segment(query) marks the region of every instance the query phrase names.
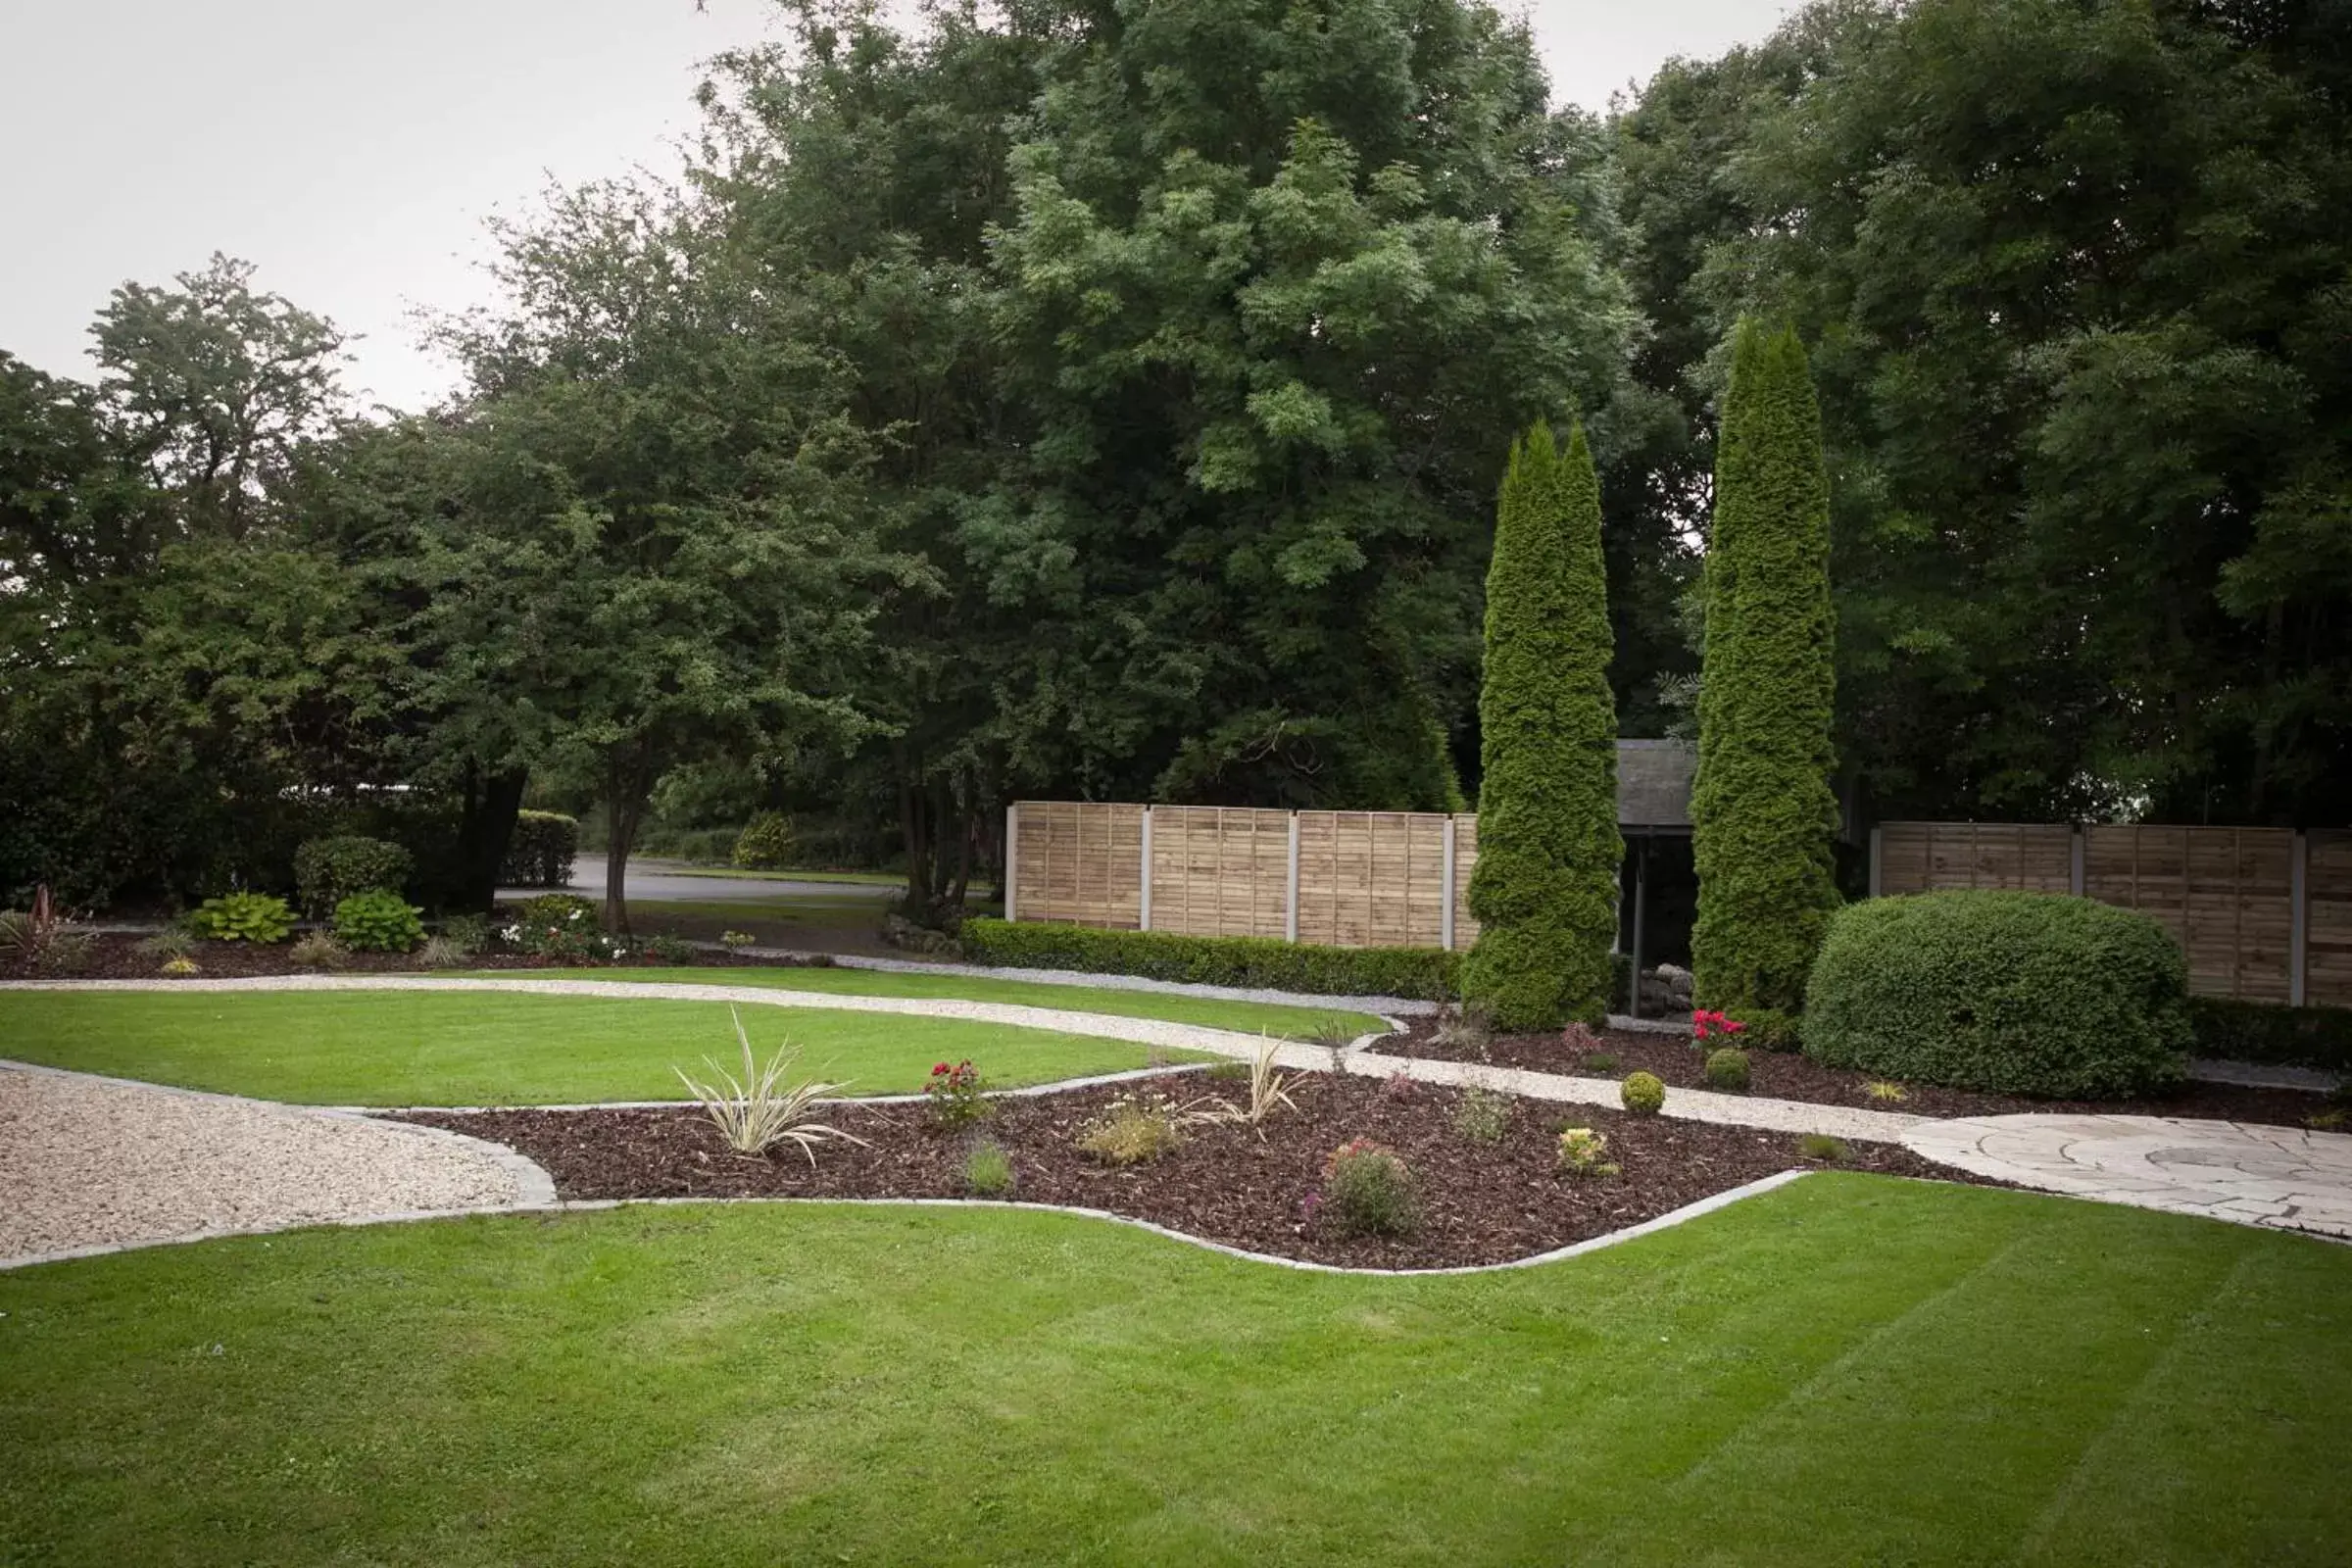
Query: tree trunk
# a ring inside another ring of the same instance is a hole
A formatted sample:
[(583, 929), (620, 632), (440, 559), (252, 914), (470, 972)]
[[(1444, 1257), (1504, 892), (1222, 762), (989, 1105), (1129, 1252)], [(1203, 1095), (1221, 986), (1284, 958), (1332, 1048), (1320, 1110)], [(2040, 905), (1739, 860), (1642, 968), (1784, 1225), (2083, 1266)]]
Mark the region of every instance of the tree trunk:
[(526, 769), (510, 769), (483, 774), (475, 760), (467, 760), (463, 808), (459, 826), (456, 880), (451, 890), (455, 907), (461, 911), (487, 912), (494, 902), (504, 859), (529, 778)]
[(609, 830), (606, 858), (607, 879), (604, 920), (607, 931), (617, 936), (631, 936), (625, 890), (627, 862), (641, 821), (650, 786), (643, 767), (632, 760), (614, 762), (609, 775), (608, 803)]

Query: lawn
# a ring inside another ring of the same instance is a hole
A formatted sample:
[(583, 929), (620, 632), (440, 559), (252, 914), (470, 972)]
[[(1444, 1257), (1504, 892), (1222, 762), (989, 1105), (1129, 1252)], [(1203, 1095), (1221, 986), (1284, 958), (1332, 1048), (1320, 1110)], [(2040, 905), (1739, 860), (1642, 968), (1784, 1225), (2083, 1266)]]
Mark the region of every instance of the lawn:
[[(523, 1104), (681, 1098), (673, 1063), (701, 1073), (706, 1054), (740, 1072), (740, 1056), (725, 1004), (495, 993), (91, 993), (0, 991), (0, 1056), (122, 1077), (296, 1102), (341, 1104)], [(1146, 1048), (1122, 1042), (996, 1024), (822, 1009), (752, 1007), (739, 1009), (762, 1061), (786, 1038), (802, 1047), (799, 1074), (850, 1081), (858, 1094), (919, 1090), (936, 1060), (970, 1058), (1001, 1088), (1143, 1067)]]
[(1821, 1175), (1656, 1237), (1536, 1270), (1407, 1280), (1298, 1275), (1068, 1215), (848, 1207), (679, 1207), (324, 1231), (164, 1249), (0, 1275), (0, 1561), (239, 1563), (1581, 1564), (2333, 1564), (2346, 1560), (2352, 1435), (2352, 1250), (2197, 1220), (1982, 1189)]
[(839, 995), (963, 1000), (1157, 1019), (1238, 1031), (1304, 1039), (1319, 1038), (1338, 1028), (1352, 1037), (1388, 1027), (1374, 1015), (1329, 1008), (1248, 1003), (1173, 994), (946, 974), (844, 968), (776, 967), (620, 972), (589, 969), (549, 972), (564, 977), (651, 983), (742, 984)]

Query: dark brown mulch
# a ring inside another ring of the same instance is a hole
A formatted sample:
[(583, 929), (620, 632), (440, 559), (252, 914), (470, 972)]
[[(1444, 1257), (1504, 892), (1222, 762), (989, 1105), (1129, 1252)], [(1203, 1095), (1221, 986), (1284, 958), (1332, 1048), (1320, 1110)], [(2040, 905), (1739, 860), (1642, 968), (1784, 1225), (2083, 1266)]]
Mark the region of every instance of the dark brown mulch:
[[(939, 1129), (919, 1104), (834, 1106), (825, 1119), (873, 1143), (871, 1148), (828, 1144), (814, 1168), (791, 1147), (757, 1160), (730, 1155), (699, 1109), (508, 1110), (476, 1113), (414, 1112), (406, 1118), (512, 1145), (547, 1168), (565, 1199), (666, 1197), (966, 1197), (961, 1171), (973, 1136), (994, 1137), (1013, 1157), (1016, 1199), (1110, 1210), (1250, 1250), (1343, 1265), (1404, 1268), (1494, 1263), (1527, 1256), (1628, 1226), (1775, 1172), (1809, 1164), (1793, 1136), (1516, 1100), (1501, 1142), (1479, 1145), (1453, 1130), (1460, 1091), (1418, 1084), (1405, 1094), (1370, 1080), (1312, 1073), (1291, 1090), (1298, 1111), (1276, 1110), (1263, 1133), (1233, 1125), (1196, 1127), (1178, 1151), (1148, 1166), (1108, 1168), (1074, 1149), (1076, 1135), (1131, 1083), (1004, 1100), (975, 1135)], [(1408, 1239), (1348, 1238), (1306, 1206), (1330, 1151), (1359, 1135), (1385, 1144), (1403, 1157), (1415, 1179), (1423, 1218)], [(1556, 1133), (1571, 1124), (1603, 1132), (1623, 1175), (1581, 1179), (1556, 1172)], [(1850, 1144), (1845, 1169), (1970, 1180), (1893, 1145)], [(1177, 1100), (1245, 1088), (1184, 1074), (1155, 1087)]]
[[(2325, 1097), (2309, 1091), (2261, 1089), (2191, 1081), (2168, 1096), (2100, 1102), (2045, 1100), (1905, 1083), (1906, 1098), (1899, 1102), (1875, 1100), (1865, 1090), (1872, 1074), (1824, 1066), (1798, 1054), (1750, 1050), (1750, 1096), (1938, 1117), (1956, 1117), (2026, 1112), (2087, 1111), (2198, 1118), (2303, 1127), (2307, 1118), (2329, 1109)], [(1497, 1064), (1573, 1075), (1618, 1078), (1635, 1071), (1649, 1071), (1671, 1086), (1705, 1089), (1704, 1054), (1686, 1035), (1610, 1030), (1602, 1033), (1602, 1053), (1616, 1058), (1615, 1066), (1593, 1068), (1553, 1035), (1494, 1035), (1485, 1055), (1436, 1039), (1434, 1018), (1414, 1018), (1405, 1035), (1385, 1037), (1372, 1048), (1383, 1054), (1425, 1058), (1490, 1060)]]
[[(140, 936), (102, 933), (95, 938), (83, 960), (70, 969), (37, 968), (12, 957), (0, 957), (0, 979), (122, 979), (158, 977), (163, 958), (139, 950)], [(480, 954), (465, 960), (466, 970), (521, 970), (594, 967), (626, 972), (687, 968), (780, 967), (826, 961), (746, 956), (720, 951), (696, 951), (690, 961), (663, 965), (633, 957), (625, 962), (597, 964), (494, 953)], [(248, 943), (201, 942), (189, 953), (204, 978), (234, 978), (321, 972), (296, 964), (290, 956), (292, 942), (260, 948)], [(419, 969), (414, 954), (354, 953), (336, 973), (416, 973)]]

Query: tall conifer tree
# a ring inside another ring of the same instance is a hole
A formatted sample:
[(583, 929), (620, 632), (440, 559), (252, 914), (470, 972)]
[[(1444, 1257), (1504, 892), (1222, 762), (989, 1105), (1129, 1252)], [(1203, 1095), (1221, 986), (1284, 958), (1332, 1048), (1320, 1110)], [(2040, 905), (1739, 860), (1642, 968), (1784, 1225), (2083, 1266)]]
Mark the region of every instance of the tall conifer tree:
[(1616, 721), (1607, 670), (1614, 648), (1606, 596), (1598, 483), (1581, 425), (1560, 451), (1547, 425), (1539, 422), (1514, 446), (1502, 487), (1488, 583), (1481, 712), (1483, 772), (1477, 859), (1468, 895), (1482, 930), (1462, 972), (1465, 997), (1509, 1030), (1552, 1028), (1571, 1018), (1600, 1022), (1608, 1000), (1622, 845), (1616, 818)]
[(1714, 514), (1706, 565), (1706, 615), (1698, 762), (1691, 803), (1699, 901), (1692, 942), (1695, 990), (1699, 1004), (1734, 1010), (1795, 1011), (1830, 913), (1839, 904), (1832, 853), (1838, 813), (1832, 786), (1835, 619), (1829, 585), (1829, 499), (1818, 408), (1804, 351), (1792, 329), (1770, 335), (1743, 321), (1738, 331), (1718, 444)]

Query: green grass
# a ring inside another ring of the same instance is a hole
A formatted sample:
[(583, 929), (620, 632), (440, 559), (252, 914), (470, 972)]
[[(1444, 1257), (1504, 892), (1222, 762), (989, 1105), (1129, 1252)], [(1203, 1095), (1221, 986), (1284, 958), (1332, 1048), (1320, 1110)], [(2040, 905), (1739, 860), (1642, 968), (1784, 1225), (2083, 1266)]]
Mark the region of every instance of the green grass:
[(966, 1000), (1163, 1020), (1308, 1040), (1337, 1025), (1354, 1036), (1387, 1028), (1373, 1015), (1327, 1008), (1236, 1002), (1172, 994), (945, 974), (843, 968), (779, 967), (648, 971), (642, 969), (549, 971), (563, 978), (590, 978), (644, 983), (755, 985), (837, 995)]
[[(907, 884), (905, 874), (891, 872), (750, 869), (689, 862), (679, 867), (663, 866), (657, 868), (656, 874), (752, 880), (766, 880), (840, 884), (902, 889)], [(988, 891), (985, 884), (975, 884), (970, 893), (977, 900)]]
[[(705, 1054), (740, 1072), (740, 1053), (723, 1003), (480, 993), (80, 993), (0, 992), (0, 1056), (146, 1081), (298, 1102), (340, 1104), (520, 1104), (681, 1098), (673, 1063), (701, 1073)], [(1097, 1038), (968, 1021), (754, 1005), (739, 1010), (762, 1061), (787, 1037), (803, 1048), (797, 1074), (851, 1081), (858, 1094), (919, 1090), (934, 1061), (971, 1057), (997, 1085), (1007, 1087), (1145, 1066), (1144, 1047)]]
[(2352, 1250), (2184, 1218), (1991, 1191), (1825, 1174), (1659, 1236), (1544, 1269), (1415, 1281), (1298, 1275), (1067, 1215), (880, 1208), (684, 1207), (307, 1233), (149, 1250), (0, 1276), (0, 1561), (54, 1564), (237, 1563), (1579, 1565), (2335, 1564), (2346, 1560), (2352, 1436)]
[(631, 924), (641, 933), (682, 923), (732, 922), (746, 929), (760, 923), (826, 929), (861, 929), (878, 927), (884, 912), (884, 902), (864, 895), (798, 894), (768, 898), (703, 901), (630, 900)]

